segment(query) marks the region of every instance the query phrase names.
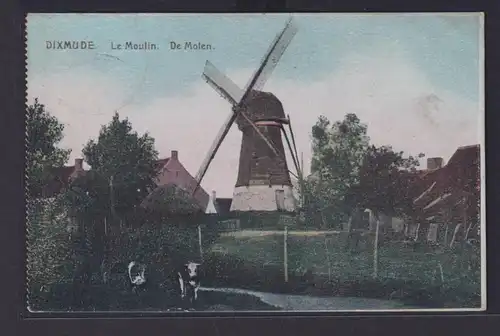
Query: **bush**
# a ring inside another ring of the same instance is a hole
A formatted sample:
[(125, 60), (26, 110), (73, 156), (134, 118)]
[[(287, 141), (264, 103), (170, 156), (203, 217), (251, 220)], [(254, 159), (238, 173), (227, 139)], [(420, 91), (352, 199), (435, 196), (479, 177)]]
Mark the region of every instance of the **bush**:
[[(188, 261), (200, 261), (198, 238), (198, 224), (202, 227), (204, 250), (215, 240), (218, 234), (216, 216), (174, 216), (158, 218), (145, 213), (135, 218), (134, 227), (119, 227), (115, 225), (105, 238), (102, 237), (104, 220), (80, 221), (78, 234), (71, 237), (64, 229), (64, 225), (56, 221), (41, 225), (41, 221), (36, 222), (30, 233), (33, 238), (29, 240), (30, 257), (28, 263), (30, 277), (29, 304), (36, 310), (80, 310), (137, 309), (151, 307), (165, 308), (169, 304), (176, 304), (177, 292), (177, 284), (173, 268)], [(149, 297), (139, 302), (131, 296), (127, 272), (127, 264), (133, 260), (146, 264), (146, 275), (150, 284)], [(55, 265), (47, 268), (44, 264), (45, 258)], [(62, 238), (49, 233), (57, 229)]]
[(27, 272), (28, 300), (31, 301), (32, 297), (36, 295), (42, 295), (51, 291), (54, 284), (71, 281), (71, 275), (74, 269), (71, 256), (71, 245), (70, 234), (68, 231), (68, 222), (63, 209), (57, 199), (55, 200), (28, 200), (27, 209)]

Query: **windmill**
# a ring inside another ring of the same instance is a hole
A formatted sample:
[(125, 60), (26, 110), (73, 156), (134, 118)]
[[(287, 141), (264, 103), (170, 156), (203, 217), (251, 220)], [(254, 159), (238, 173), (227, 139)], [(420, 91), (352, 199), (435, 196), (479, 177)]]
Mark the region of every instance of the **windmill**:
[[(301, 170), (298, 160), (297, 151), (289, 117), (286, 117), (281, 102), (272, 93), (260, 91), (298, 30), (291, 17), (287, 22), (284, 29), (278, 34), (270, 46), (260, 65), (243, 90), (242, 90), (211, 63), (207, 60), (202, 77), (210, 85), (225, 99), (232, 105), (232, 111), (218, 133), (196, 176), (197, 185), (196, 190), (200, 184), (211, 162), (234, 122), (243, 134), (240, 153), (238, 175), (233, 196), (231, 211), (273, 211), (277, 210), (294, 211), (296, 206), (290, 174), (294, 175), (301, 182)], [(293, 174), (288, 168), (281, 133), (284, 134), (297, 174)], [(292, 140), (293, 148), (284, 126), (288, 125)]]

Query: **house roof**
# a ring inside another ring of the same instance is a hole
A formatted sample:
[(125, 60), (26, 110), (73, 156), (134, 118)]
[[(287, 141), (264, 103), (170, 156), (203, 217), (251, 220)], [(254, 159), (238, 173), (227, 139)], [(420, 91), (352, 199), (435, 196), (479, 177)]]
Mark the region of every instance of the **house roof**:
[[(210, 198), (207, 192), (199, 185), (194, 194), (194, 198), (200, 206), (204, 209), (206, 209)], [(185, 170), (189, 178), (190, 179), (182, 181), (187, 185), (184, 186), (187, 191), (192, 192), (197, 187), (197, 183), (195, 179), (189, 172), (186, 168)], [(156, 160), (158, 172), (171, 160), (171, 156), (167, 158), (164, 158)], [(179, 160), (179, 164), (183, 165), (182, 164)], [(167, 183), (168, 185), (172, 183)]]
[(480, 153), (480, 146), (481, 145), (477, 144), (476, 145), (464, 146), (458, 148), (449, 160), (448, 165), (452, 164), (472, 163), (476, 163), (474, 162), (479, 161)]
[(413, 202), (427, 212), (436, 210), (445, 206), (454, 206), (464, 195), (476, 195), (480, 185), (479, 176), (479, 145), (459, 147), (446, 165), (441, 168), (430, 170), (420, 173), (414, 183), (417, 188), (420, 192), (420, 195)]
[[(51, 197), (59, 193), (70, 185), (71, 176), (75, 171), (75, 165), (70, 165), (72, 166), (54, 167), (49, 170), (51, 177), (46, 187), (44, 187), (42, 194), (46, 197)], [(157, 167), (158, 170), (162, 169), (168, 162), (171, 158), (164, 158), (156, 161)], [(83, 170), (83, 174), (88, 171)]]
[[(52, 197), (61, 192), (65, 188), (69, 187), (71, 176), (75, 171), (75, 165), (72, 166), (54, 167), (49, 170), (51, 177), (47, 185), (43, 188), (42, 195), (45, 197)], [(86, 171), (84, 169), (83, 173)]]

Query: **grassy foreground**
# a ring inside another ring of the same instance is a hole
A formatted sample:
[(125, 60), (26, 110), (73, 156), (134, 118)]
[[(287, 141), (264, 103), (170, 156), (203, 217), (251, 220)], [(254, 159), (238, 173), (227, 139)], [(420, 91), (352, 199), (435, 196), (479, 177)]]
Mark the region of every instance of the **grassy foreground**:
[(207, 258), (211, 262), (218, 264), (215, 268), (220, 269), (227, 263), (233, 264), (227, 268), (238, 268), (241, 275), (247, 269), (252, 275), (252, 284), (246, 282), (244, 277), (228, 279), (226, 275), (221, 276), (214, 275), (221, 285), (229, 285), (264, 290), (273, 290), (289, 292), (299, 292), (306, 287), (302, 274), (307, 270), (312, 270), (312, 278), (305, 281), (313, 284), (309, 291), (319, 295), (363, 296), (390, 299), (396, 297), (411, 304), (419, 304), (434, 308), (475, 308), (480, 306), (480, 258), (479, 247), (457, 245), (456, 249), (451, 250), (436, 246), (423, 245), (410, 247), (395, 241), (386, 241), (380, 244), (378, 263), (378, 276), (374, 280), (373, 236), (364, 236), (355, 249), (345, 249), (345, 233), (330, 233), (322, 232), (308, 233), (292, 232), (288, 238), (288, 264), (289, 284), (284, 284), (284, 241), (282, 232), (255, 232), (226, 234), (213, 245)]

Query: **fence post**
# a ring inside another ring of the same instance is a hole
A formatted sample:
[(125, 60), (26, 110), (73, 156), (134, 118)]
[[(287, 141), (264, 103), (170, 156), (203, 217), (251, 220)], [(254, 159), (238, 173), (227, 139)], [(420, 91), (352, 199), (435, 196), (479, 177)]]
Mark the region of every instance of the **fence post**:
[(332, 273), (330, 257), (329, 252), (328, 244), (327, 240), (327, 236), (325, 234), (325, 250), (327, 258), (328, 266), (328, 277), (330, 284), (331, 282)]
[(201, 261), (203, 261), (203, 253), (202, 240), (202, 236), (201, 225), (198, 225), (198, 236), (199, 248)]
[(288, 280), (288, 260), (287, 249), (288, 233), (288, 229), (286, 224), (285, 223), (284, 238), (284, 279), (287, 284)]
[(374, 262), (373, 277), (376, 278), (378, 277), (378, 251), (379, 231), (380, 221), (377, 214), (376, 219), (376, 229), (374, 243)]

